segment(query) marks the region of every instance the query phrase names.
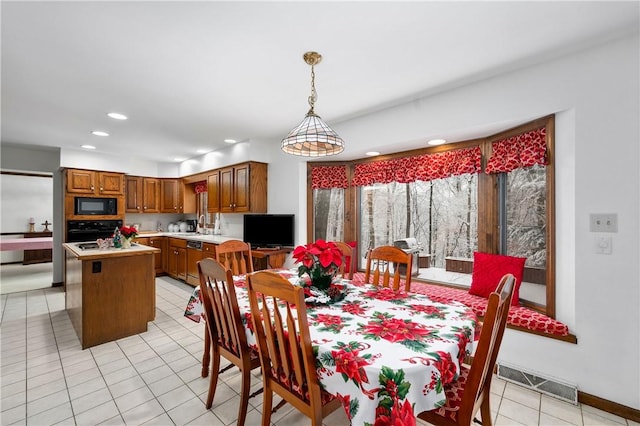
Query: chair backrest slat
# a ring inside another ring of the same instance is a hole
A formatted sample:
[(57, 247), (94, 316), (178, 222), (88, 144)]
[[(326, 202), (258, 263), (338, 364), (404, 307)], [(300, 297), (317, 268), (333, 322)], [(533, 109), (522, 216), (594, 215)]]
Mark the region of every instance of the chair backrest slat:
[[(398, 290), (403, 276), (405, 281), (404, 291), (410, 291), (412, 262), (412, 255), (395, 246), (381, 246), (370, 250), (367, 256), (367, 264), (365, 272), (365, 283), (369, 283), (383, 287), (389, 287)], [(404, 269), (404, 274), (399, 273), (401, 269)]]
[(464, 421), (467, 417), (470, 421), (484, 398), (489, 397), (486, 391), (490, 386), (499, 350), (506, 326), (510, 306), (516, 280), (512, 274), (506, 274), (501, 280), (495, 292), (490, 294), (481, 332), (462, 398), (459, 416), (460, 421)]
[(250, 244), (239, 240), (228, 240), (216, 246), (216, 259), (225, 267), (231, 270), (233, 275), (241, 275), (253, 272), (253, 262)]
[(198, 267), (200, 279), (200, 289), (202, 296), (207, 326), (212, 340), (220, 343), (222, 347), (237, 357), (241, 357), (241, 351), (249, 351), (238, 305), (231, 271), (212, 258), (205, 258), (198, 262)]
[[(248, 284), (252, 315), (264, 374), (268, 376), (268, 380), (279, 385), (273, 389), (290, 402), (293, 398), (299, 402), (295, 404), (299, 408), (301, 403), (310, 408), (321, 409), (320, 389), (316, 371), (307, 318), (303, 289), (295, 286), (279, 275), (268, 271), (260, 271), (248, 276)], [(272, 302), (267, 306), (267, 298)]]
[(353, 279), (355, 260), (354, 251), (351, 246), (344, 242), (338, 241), (332, 242), (339, 248), (342, 253), (342, 264), (339, 269), (339, 274), (343, 277), (347, 279)]

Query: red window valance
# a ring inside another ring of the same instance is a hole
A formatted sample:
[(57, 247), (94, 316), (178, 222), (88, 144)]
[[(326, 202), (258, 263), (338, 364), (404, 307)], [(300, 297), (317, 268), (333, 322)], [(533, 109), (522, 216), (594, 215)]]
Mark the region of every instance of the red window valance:
[(508, 172), (520, 168), (546, 164), (546, 127), (534, 130), (512, 137), (503, 140), (497, 141), (492, 144), (492, 154), (486, 165), (485, 172), (489, 174), (495, 173)]
[(207, 181), (199, 181), (201, 182), (196, 182), (194, 185), (194, 189), (196, 194), (207, 192)]
[(480, 147), (473, 147), (464, 149), (455, 150), (432, 154), (359, 164), (355, 165), (352, 185), (357, 186), (370, 185), (376, 183), (388, 183), (392, 182), (407, 183), (419, 180), (426, 181), (470, 173), (478, 173), (481, 169), (481, 154)]
[(346, 171), (346, 165), (342, 165), (340, 166), (325, 166), (313, 167), (311, 173), (311, 181), (312, 189), (348, 188), (348, 183)]

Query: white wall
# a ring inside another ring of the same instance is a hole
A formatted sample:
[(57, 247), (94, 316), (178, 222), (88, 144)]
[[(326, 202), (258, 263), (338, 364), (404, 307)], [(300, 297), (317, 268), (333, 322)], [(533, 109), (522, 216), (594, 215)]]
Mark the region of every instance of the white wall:
[[(437, 134), (449, 126), (454, 129), (504, 122), (519, 122), (556, 112), (556, 248), (558, 319), (567, 323), (578, 339), (577, 345), (510, 330), (506, 332), (499, 360), (532, 372), (578, 385), (578, 390), (640, 410), (640, 301), (639, 268), (640, 205), (639, 56), (638, 33), (629, 37), (577, 54), (480, 82), (332, 126), (344, 139), (347, 146), (379, 148), (388, 153), (390, 145), (428, 135)], [(287, 177), (270, 173), (270, 211), (275, 201), (281, 209), (296, 209), (297, 218), (304, 219), (304, 173), (276, 155), (270, 169), (287, 170)], [(618, 213), (619, 229), (613, 236), (613, 254), (599, 255), (594, 253), (594, 233), (589, 232), (588, 213)]]

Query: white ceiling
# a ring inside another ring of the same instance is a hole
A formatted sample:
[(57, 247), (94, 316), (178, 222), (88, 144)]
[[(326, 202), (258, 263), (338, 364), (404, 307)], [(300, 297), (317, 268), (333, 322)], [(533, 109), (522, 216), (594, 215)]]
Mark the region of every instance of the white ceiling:
[[(1, 1), (2, 64), (2, 142), (79, 149), (82, 144), (94, 144), (101, 153), (125, 153), (163, 162), (198, 156), (197, 149), (222, 149), (225, 138), (248, 140), (281, 139), (305, 116), (310, 88), (310, 68), (302, 59), (303, 52), (314, 49), (323, 55), (323, 62), (316, 67), (317, 113), (334, 128), (349, 118), (558, 56), (620, 36), (638, 28), (638, 1), (616, 2), (477, 2), (19, 2)], [(105, 116), (112, 110), (129, 115), (128, 121), (115, 121)], [(91, 130), (106, 130), (110, 137), (92, 136)]]

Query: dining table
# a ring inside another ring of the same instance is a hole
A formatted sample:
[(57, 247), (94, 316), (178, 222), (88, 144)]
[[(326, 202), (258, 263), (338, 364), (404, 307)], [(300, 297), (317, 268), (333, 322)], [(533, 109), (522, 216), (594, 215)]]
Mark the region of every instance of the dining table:
[[(347, 295), (338, 302), (331, 304), (307, 304), (306, 308), (312, 344), (317, 351), (316, 368), (321, 388), (340, 399), (352, 425), (369, 425), (416, 424), (416, 414), (443, 406), (446, 401), (444, 387), (458, 378), (461, 364), (466, 356), (471, 354), (474, 342), (478, 337), (481, 325), (475, 313), (469, 308), (456, 302), (448, 304), (434, 302), (424, 295), (365, 284), (355, 284), (344, 278), (341, 282)], [(237, 299), (249, 346), (258, 349), (251, 319), (249, 298), (246, 286), (246, 275), (234, 276)], [(199, 288), (195, 287), (183, 315), (197, 323), (203, 319)], [(295, 285), (303, 285), (296, 270), (274, 270)]]

